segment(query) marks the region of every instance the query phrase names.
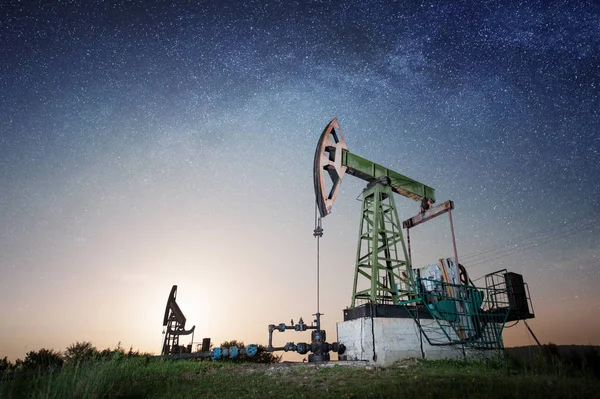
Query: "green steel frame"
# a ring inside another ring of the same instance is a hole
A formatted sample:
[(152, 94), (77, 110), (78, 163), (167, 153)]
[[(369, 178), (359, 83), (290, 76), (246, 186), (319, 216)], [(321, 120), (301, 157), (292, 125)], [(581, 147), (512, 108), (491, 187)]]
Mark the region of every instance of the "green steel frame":
[[(353, 308), (362, 302), (381, 303), (396, 303), (414, 291), (409, 286), (413, 278), (406, 247), (392, 192), (392, 188), (388, 183), (388, 178), (382, 178), (368, 186), (363, 192), (360, 226), (351, 307)], [(399, 257), (398, 245), (401, 252)]]

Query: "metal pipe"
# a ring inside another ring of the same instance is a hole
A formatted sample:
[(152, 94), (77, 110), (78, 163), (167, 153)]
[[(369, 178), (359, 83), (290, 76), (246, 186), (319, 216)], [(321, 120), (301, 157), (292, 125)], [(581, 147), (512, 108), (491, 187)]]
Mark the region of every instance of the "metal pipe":
[(153, 358), (174, 359), (194, 359), (201, 358), (205, 359), (210, 358), (215, 359), (228, 358), (232, 359), (244, 354), (251, 357), (255, 356), (258, 352), (258, 345), (252, 344), (240, 349), (236, 346), (224, 348), (216, 348), (211, 351), (203, 351), (192, 353), (187, 353), (175, 354), (167, 356), (153, 356)]
[(274, 330), (274, 325), (269, 325), (269, 334), (268, 347), (269, 349), (272, 348), (272, 334)]
[[(319, 312), (312, 315), (317, 316), (314, 321), (316, 326), (312, 325), (308, 326), (304, 323), (301, 317), (296, 325), (291, 320), (291, 325), (286, 325), (284, 322), (277, 325), (273, 324), (268, 325), (269, 337), (269, 343), (266, 352), (285, 351), (285, 352), (294, 351), (300, 354), (304, 354), (311, 352), (309, 356), (309, 362), (314, 361), (329, 361), (329, 350), (343, 354), (346, 348), (343, 344), (336, 342), (330, 344), (326, 342), (326, 332), (320, 328), (321, 324), (320, 317), (323, 315)], [(272, 343), (273, 339), (273, 331), (285, 332), (287, 330), (292, 330), (300, 332), (308, 330), (314, 330), (311, 334), (312, 343), (308, 344), (303, 342), (296, 344), (293, 342), (288, 342), (282, 347), (274, 347)]]
[(451, 233), (452, 237), (453, 248), (455, 257), (455, 261), (457, 270), (458, 270), (459, 261), (457, 253), (457, 250), (455, 236), (452, 217), (452, 212), (450, 209), (448, 212), (450, 224)]
[(322, 218), (317, 215), (317, 203), (315, 206), (315, 228), (313, 232), (313, 236), (317, 239), (316, 270), (316, 288), (317, 312), (319, 312), (320, 302), (320, 238), (323, 234), (322, 222)]
[(406, 228), (407, 241), (408, 257), (409, 266), (410, 266), (412, 270), (412, 259), (411, 248), (410, 233), (410, 229), (408, 228)]

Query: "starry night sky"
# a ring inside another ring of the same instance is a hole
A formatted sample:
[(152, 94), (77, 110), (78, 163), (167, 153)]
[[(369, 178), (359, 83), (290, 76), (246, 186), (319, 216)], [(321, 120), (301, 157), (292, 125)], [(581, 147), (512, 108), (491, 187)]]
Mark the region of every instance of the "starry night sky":
[[(267, 325), (309, 316), (316, 311), (316, 254), (312, 160), (319, 135), (328, 121), (337, 116), (351, 151), (435, 188), (438, 202), (452, 198), (459, 257), (474, 278), (502, 268), (522, 274), (529, 285), (537, 318), (529, 323), (543, 343), (600, 345), (600, 228), (600, 5), (595, 1), (470, 2), (321, 1), (167, 2), (143, 1), (8, 1), (0, 5), (0, 334), (0, 357), (23, 358), (26, 352), (44, 347), (62, 350), (72, 342), (86, 340), (101, 348), (118, 345), (159, 352), (164, 308), (171, 285), (179, 284), (178, 301), (198, 339), (211, 336), (215, 344), (231, 339), (267, 344)], [(362, 181), (346, 175), (332, 214), (323, 220), (325, 234), (321, 241), (321, 310), (329, 341), (335, 341), (335, 325), (350, 302), (358, 230)], [(431, 222), (411, 234), (416, 268), (451, 254), (447, 219)], [(504, 333), (507, 347), (532, 343), (522, 323)], [(399, 196), (396, 200), (402, 220), (417, 214), (419, 203)], [(311, 338), (291, 333), (276, 339), (299, 342)]]

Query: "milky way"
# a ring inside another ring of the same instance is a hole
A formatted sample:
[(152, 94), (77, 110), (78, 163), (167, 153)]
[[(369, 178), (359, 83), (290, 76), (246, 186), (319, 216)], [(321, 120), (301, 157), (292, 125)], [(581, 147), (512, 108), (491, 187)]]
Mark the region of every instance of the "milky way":
[[(434, 3), (377, 1), (361, 2), (175, 2), (8, 2), (0, 4), (0, 289), (0, 356), (21, 357), (26, 351), (43, 347), (63, 348), (76, 340), (90, 340), (100, 347), (119, 343), (156, 352), (164, 302), (172, 284), (177, 284), (189, 320), (215, 339), (265, 342), (267, 324), (315, 312), (315, 255), (313, 228), (312, 158), (319, 134), (330, 118), (338, 117), (351, 151), (436, 188), (437, 200), (454, 199), (459, 250), (473, 277), (504, 268), (523, 274), (529, 284), (537, 317), (531, 324), (545, 342), (600, 344), (600, 323), (588, 320), (599, 308), (600, 252), (597, 210), (600, 203), (600, 7), (595, 1), (527, 2), (505, 6), (493, 1)], [(332, 334), (350, 298), (360, 203), (355, 200), (365, 183), (346, 177), (332, 215), (324, 220), (321, 306)], [(416, 258), (428, 263), (427, 252), (449, 236), (442, 222), (425, 230), (415, 241)], [(402, 219), (415, 215), (419, 205), (405, 198), (397, 200)], [(507, 345), (528, 344), (527, 334), (521, 331), (506, 336)]]

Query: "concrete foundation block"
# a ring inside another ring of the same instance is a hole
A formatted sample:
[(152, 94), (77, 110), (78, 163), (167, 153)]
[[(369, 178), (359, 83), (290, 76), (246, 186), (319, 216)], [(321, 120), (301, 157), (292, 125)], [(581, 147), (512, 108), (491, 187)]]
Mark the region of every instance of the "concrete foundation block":
[[(469, 351), (461, 345), (441, 346), (432, 346), (421, 333), (419, 327), (412, 318), (362, 317), (337, 323), (337, 341), (344, 344), (346, 348), (345, 356), (347, 360), (353, 360), (373, 362), (379, 365), (390, 365), (396, 361), (410, 358), (429, 359), (466, 359), (478, 357), (488, 357), (496, 352), (491, 350), (486, 353), (480, 351)], [(426, 321), (421, 325), (425, 328), (435, 328), (434, 326), (428, 327)]]

